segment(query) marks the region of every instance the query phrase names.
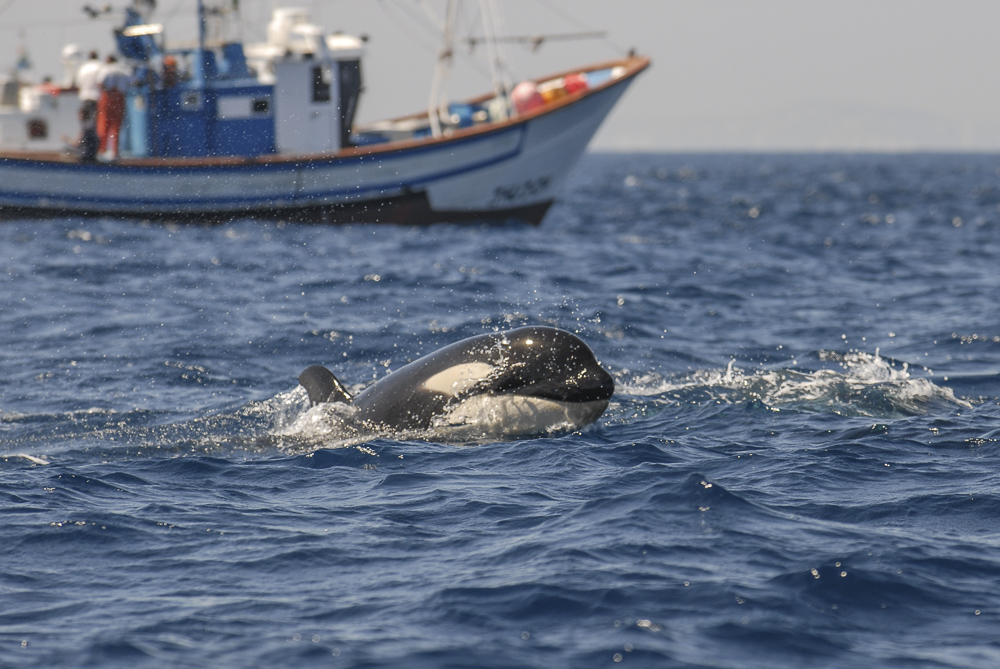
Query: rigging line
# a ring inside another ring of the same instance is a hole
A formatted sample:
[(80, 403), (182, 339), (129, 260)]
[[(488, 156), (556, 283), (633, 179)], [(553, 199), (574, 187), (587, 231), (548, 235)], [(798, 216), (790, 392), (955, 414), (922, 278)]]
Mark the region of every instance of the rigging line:
[(500, 60), (499, 65), (499, 69), (503, 82), (506, 94), (509, 94), (513, 87), (513, 82), (511, 77), (509, 60), (506, 45), (502, 42), (497, 42), (495, 38), (500, 37), (505, 24), (496, 0), (488, 0), (489, 7), (492, 15), (492, 21), (494, 25), (494, 33), (495, 47)]
[(398, 0), (392, 4), (398, 5), (400, 11), (408, 15), (413, 22), (419, 25), (426, 31), (431, 34), (436, 38), (440, 38), (442, 32), (438, 27), (428, 23), (428, 18), (421, 13), (412, 11), (408, 3)]
[(594, 29), (573, 15), (566, 12), (557, 6), (552, 5), (548, 0), (537, 0), (537, 2), (564, 19), (573, 23), (582, 30), (587, 31), (591, 31)]
[[(476, 73), (486, 80), (491, 80), (492, 76), (486, 63), (472, 54), (461, 49), (453, 49), (453, 59), (469, 67)], [(457, 18), (455, 22), (454, 37), (454, 42), (457, 44), (463, 40), (457, 36), (462, 32), (461, 25), (462, 19), (468, 17), (461, 4), (456, 8)], [(479, 20), (479, 1), (472, 4), (476, 9), (476, 13), (472, 18), (468, 29), (470, 34), (474, 26)]]
[[(488, 60), (484, 63), (482, 59), (476, 58), (471, 47), (469, 51), (458, 49), (455, 50), (455, 56), (460, 59), (486, 80), (492, 80), (492, 75)], [(481, 3), (476, 2), (472, 4), (475, 9), (475, 13), (469, 14), (462, 13), (462, 16), (470, 17), (467, 23), (467, 31), (470, 36), (472, 32), (481, 22)], [(456, 35), (460, 33), (461, 31), (456, 22)], [(465, 41), (457, 38), (456, 42)]]
[[(592, 27), (571, 14), (566, 12), (554, 4), (549, 0), (535, 0), (541, 5), (545, 7), (551, 12), (574, 24), (583, 30), (591, 32), (593, 31)], [(612, 50), (618, 52), (620, 56), (628, 52), (625, 49), (608, 37), (604, 37), (604, 41)]]
[(409, 26), (403, 25), (399, 19), (389, 7), (390, 3), (385, 0), (378, 0), (379, 5), (388, 19), (409, 38), (420, 46), (420, 47), (436, 56), (439, 50), (436, 46), (429, 45), (421, 39), (415, 36)]
[(417, 4), (420, 5), (426, 15), (435, 25), (438, 30), (443, 33), (446, 29), (446, 25), (440, 21), (440, 19), (434, 14), (432, 9), (427, 4), (424, 0), (417, 0)]
[[(487, 63), (476, 57), (472, 54), (460, 49), (453, 49), (453, 59), (462, 63), (470, 68), (486, 80), (491, 80), (492, 76)], [(467, 16), (460, 6), (456, 11), (458, 12), (458, 18), (455, 23), (455, 40), (456, 44), (462, 40), (456, 36), (460, 33), (459, 24), (463, 16)], [(479, 6), (478, 1), (474, 5), (477, 9), (477, 13), (473, 19), (473, 23), (478, 22), (479, 18), (478, 10)], [(440, 50), (436, 47), (435, 54)]]
[[(465, 32), (464, 33), (471, 35), (472, 33), (480, 23), (479, 16), (480, 7), (478, 2), (472, 4), (475, 9), (475, 13), (470, 13), (462, 12), (456, 25), (455, 35)], [(466, 25), (464, 30), (460, 24), (464, 18)]]
[[(486, 80), (491, 80), (491, 75), (487, 65), (481, 62), (481, 60), (461, 50), (456, 49), (453, 56), (472, 69)], [(436, 44), (430, 46), (413, 36), (410, 26), (399, 23), (399, 19), (386, 9), (386, 14), (412, 39), (437, 57), (440, 51), (440, 46)], [(419, 23), (426, 29), (428, 29), (426, 22), (421, 16), (405, 9), (406, 5), (400, 0), (395, 1), (379, 0), (379, 5), (390, 5), (399, 9)], [(439, 35), (433, 30), (429, 30), (432, 34)]]
[[(474, 14), (471, 15), (472, 17), (467, 26), (467, 31), (470, 37), (478, 25), (481, 25), (480, 15), (481, 11), (481, 5), (477, 1), (474, 5), (476, 10)], [(456, 29), (456, 34), (458, 31)]]
[[(396, 13), (395, 9), (398, 3), (387, 0), (378, 0), (379, 5), (388, 19), (410, 39), (427, 52), (437, 57), (441, 48), (437, 44), (432, 45), (415, 35), (411, 25), (404, 23)], [(478, 59), (467, 54), (464, 50), (459, 49), (455, 51), (455, 56), (485, 79), (489, 80), (491, 76), (486, 66)]]
[[(603, 38), (607, 36), (606, 31), (590, 31), (592, 32), (563, 33), (514, 36), (505, 36), (496, 38), (496, 42), (524, 44), (540, 45), (544, 42), (555, 41), (563, 41), (596, 38)], [(485, 42), (487, 38), (471, 36), (463, 40), (472, 47)]]
[(456, 50), (456, 55), (458, 58), (462, 58), (463, 62), (474, 70), (478, 74), (487, 80), (491, 79), (491, 75), (484, 64), (479, 59), (470, 58), (459, 50)]
[(456, 59), (460, 59), (466, 65), (472, 68), (475, 72), (483, 77), (487, 80), (491, 79), (491, 74), (484, 63), (479, 59), (471, 56), (463, 50), (455, 48), (454, 55)]

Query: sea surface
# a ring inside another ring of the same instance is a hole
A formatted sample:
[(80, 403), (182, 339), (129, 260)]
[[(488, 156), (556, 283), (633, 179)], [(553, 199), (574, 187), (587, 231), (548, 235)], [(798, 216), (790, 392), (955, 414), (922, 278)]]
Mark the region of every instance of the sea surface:
[[(0, 667), (998, 667), (1000, 654), (1000, 155), (700, 155), (592, 154), (585, 157), (541, 226), (309, 226), (250, 219), (213, 227), (86, 219), (24, 220), (0, 223)], [(308, 400), (295, 378), (309, 364), (324, 364), (356, 390), (426, 353), (469, 336), (531, 324), (563, 327), (582, 336), (617, 382), (616, 394), (601, 420), (577, 432), (451, 444), (433, 432), (347, 443), (307, 419)]]

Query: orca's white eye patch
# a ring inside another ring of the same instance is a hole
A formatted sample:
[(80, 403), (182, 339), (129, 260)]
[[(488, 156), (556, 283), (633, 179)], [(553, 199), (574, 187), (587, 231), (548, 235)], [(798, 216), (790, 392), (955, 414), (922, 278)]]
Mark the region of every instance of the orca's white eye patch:
[(494, 367), (488, 364), (480, 362), (472, 362), (453, 366), (434, 375), (424, 381), (423, 385), (426, 389), (448, 395), (455, 396), (472, 387), (480, 381), (488, 377), (493, 372)]

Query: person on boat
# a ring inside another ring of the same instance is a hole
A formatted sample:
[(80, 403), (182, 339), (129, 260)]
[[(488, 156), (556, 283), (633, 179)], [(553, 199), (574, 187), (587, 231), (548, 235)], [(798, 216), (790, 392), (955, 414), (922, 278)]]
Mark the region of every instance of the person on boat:
[(97, 160), (99, 145), (99, 140), (97, 132), (97, 110), (96, 106), (90, 105), (81, 105), (79, 112), (79, 116), (81, 124), (81, 135), (78, 143), (77, 150), (81, 160), (85, 162), (92, 162)]
[(125, 92), (130, 82), (129, 74), (117, 64), (117, 59), (113, 54), (106, 57), (106, 64), (102, 69), (100, 75), (100, 95), (98, 103), (97, 120), (97, 132), (99, 139), (99, 152), (113, 159), (118, 156), (119, 134), (125, 111)]
[(96, 131), (96, 123), (98, 100), (100, 95), (99, 78), (102, 68), (97, 51), (91, 51), (88, 60), (82, 64), (76, 72), (75, 83), (79, 93), (80, 104), (78, 115), (81, 125), (81, 134), (78, 143), (78, 149), (81, 160), (90, 161), (96, 160), (99, 145), (99, 141)]
[(100, 95), (99, 79), (102, 68), (97, 51), (91, 51), (88, 60), (80, 66), (76, 73), (75, 82), (79, 92), (79, 98), (81, 105), (80, 117), (82, 122), (85, 108), (92, 109), (95, 116)]
[(168, 55), (163, 59), (162, 84), (164, 88), (169, 88), (175, 86), (179, 82), (178, 64), (176, 59), (173, 55)]

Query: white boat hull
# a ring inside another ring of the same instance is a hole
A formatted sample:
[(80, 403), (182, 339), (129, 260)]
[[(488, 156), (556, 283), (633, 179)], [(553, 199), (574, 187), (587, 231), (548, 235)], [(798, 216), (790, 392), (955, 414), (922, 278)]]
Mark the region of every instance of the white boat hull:
[(0, 153), (0, 213), (3, 217), (42, 215), (93, 215), (182, 220), (222, 220), (246, 217), (262, 217), (288, 220), (397, 222), (402, 223), (517, 218), (538, 224), (561, 188), (567, 176), (600, 125), (633, 78), (649, 61), (640, 60), (627, 74), (600, 87), (538, 113), (504, 123), (458, 131), (450, 137), (358, 147), (331, 154), (261, 156), (252, 158), (126, 159), (113, 163), (84, 163), (66, 156), (10, 152)]

